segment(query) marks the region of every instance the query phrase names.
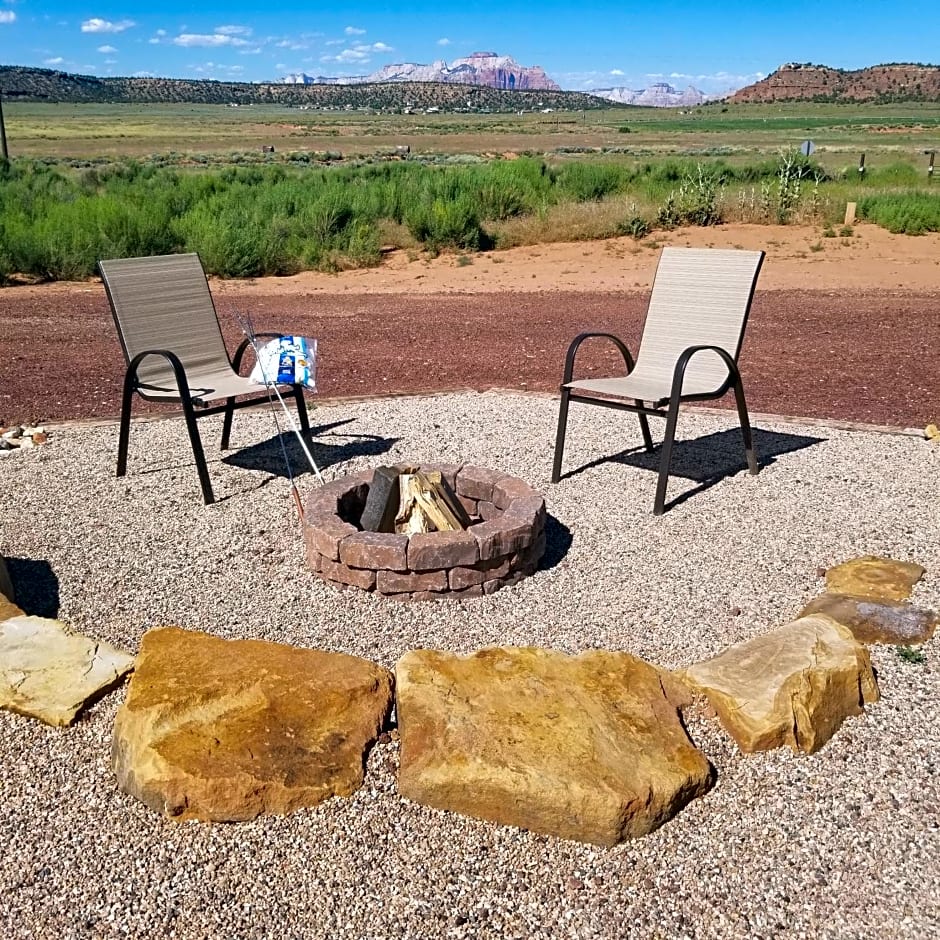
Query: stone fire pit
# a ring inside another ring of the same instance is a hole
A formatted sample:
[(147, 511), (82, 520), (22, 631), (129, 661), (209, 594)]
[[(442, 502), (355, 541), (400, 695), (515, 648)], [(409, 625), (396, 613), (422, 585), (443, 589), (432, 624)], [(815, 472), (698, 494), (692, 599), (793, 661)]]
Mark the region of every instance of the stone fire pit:
[(465, 531), (424, 533), (409, 535), (361, 531), (359, 524), (372, 479), (372, 470), (338, 479), (315, 490), (306, 500), (304, 530), (308, 566), (324, 579), (402, 600), (420, 600), (482, 596), (535, 572), (545, 548), (545, 500), (524, 481), (501, 472), (476, 466), (428, 464), (419, 467), (424, 471), (440, 471), (471, 517), (472, 525)]

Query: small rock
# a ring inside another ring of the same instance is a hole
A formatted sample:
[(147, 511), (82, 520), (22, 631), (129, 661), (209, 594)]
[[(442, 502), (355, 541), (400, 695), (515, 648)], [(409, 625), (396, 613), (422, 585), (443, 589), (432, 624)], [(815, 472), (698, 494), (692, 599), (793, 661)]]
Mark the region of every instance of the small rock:
[(35, 431), (31, 436), (32, 443), (36, 445), (40, 445), (44, 444), (48, 442), (48, 434), (42, 431)]

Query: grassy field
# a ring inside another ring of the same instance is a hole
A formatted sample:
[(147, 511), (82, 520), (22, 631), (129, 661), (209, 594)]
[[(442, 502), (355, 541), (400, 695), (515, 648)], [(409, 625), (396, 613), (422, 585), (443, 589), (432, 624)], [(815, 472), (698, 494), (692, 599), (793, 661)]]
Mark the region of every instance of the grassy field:
[(395, 115), (258, 106), (236, 108), (219, 105), (79, 105), (6, 102), (5, 109), (10, 155), (62, 159), (93, 159), (173, 153), (186, 156), (260, 150), (274, 145), (276, 154), (294, 151), (337, 151), (347, 158), (367, 157), (406, 144), (417, 154), (487, 154), (511, 151), (558, 155), (582, 148), (622, 156), (713, 155), (741, 161), (799, 145), (805, 138), (815, 141), (818, 161), (833, 171), (865, 152), (869, 161), (906, 159), (926, 165), (922, 152), (940, 146), (940, 103), (897, 105), (835, 105), (831, 104), (731, 105), (714, 104), (683, 110), (636, 108), (591, 112), (556, 112), (548, 114), (409, 114)]
[[(690, 224), (810, 222), (819, 225), (822, 236), (840, 236), (847, 202), (857, 202), (860, 217), (911, 235), (940, 229), (940, 189), (928, 178), (926, 155), (940, 137), (940, 105), (714, 105), (684, 110), (631, 109), (527, 114), (402, 114), (202, 105), (48, 105), (15, 103), (6, 107), (11, 163), (0, 165), (0, 284), (22, 274), (51, 279), (89, 276), (98, 258), (198, 250), (209, 272), (232, 277), (284, 274), (311, 267), (332, 270), (378, 263), (384, 247), (436, 252), (631, 235), (639, 239), (656, 230)], [(811, 160), (800, 155), (798, 148), (808, 138), (816, 145)]]

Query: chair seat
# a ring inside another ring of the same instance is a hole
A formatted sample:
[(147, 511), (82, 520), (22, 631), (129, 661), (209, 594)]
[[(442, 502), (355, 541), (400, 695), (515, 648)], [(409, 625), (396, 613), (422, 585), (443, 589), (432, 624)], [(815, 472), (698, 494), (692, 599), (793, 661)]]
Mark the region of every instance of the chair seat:
[[(197, 375), (186, 374), (192, 399), (197, 402), (208, 402), (213, 400), (257, 394), (268, 390), (268, 386), (256, 382), (247, 377), (240, 376), (229, 370)], [(165, 386), (141, 385), (138, 390), (142, 397), (153, 400), (180, 401), (180, 392), (172, 378)], [(278, 385), (281, 390), (290, 390), (291, 386)]]
[[(599, 379), (579, 380), (567, 383), (561, 387), (577, 391), (589, 392), (600, 395), (641, 401), (655, 407), (668, 402), (671, 394), (671, 384), (658, 378), (645, 377), (635, 372), (628, 376)], [(712, 396), (716, 390), (712, 383), (695, 382), (694, 377), (687, 377), (682, 390), (683, 396)]]

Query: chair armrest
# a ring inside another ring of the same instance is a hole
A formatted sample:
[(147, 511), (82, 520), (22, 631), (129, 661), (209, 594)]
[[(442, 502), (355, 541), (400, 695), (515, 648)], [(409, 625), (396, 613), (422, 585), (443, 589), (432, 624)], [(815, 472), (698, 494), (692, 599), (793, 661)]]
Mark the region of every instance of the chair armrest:
[(273, 332), (259, 332), (251, 336), (247, 336), (242, 340), (237, 349), (232, 361), (232, 368), (237, 373), (239, 372), (242, 360), (246, 351), (249, 347), (254, 348), (254, 341), (260, 338), (277, 338), (285, 334)]
[(721, 347), (712, 345), (697, 345), (684, 349), (675, 363), (670, 401), (677, 402), (681, 396), (681, 390), (686, 370), (693, 356), (702, 351), (710, 351), (719, 355), (729, 370), (728, 377), (714, 396), (716, 398), (721, 397), (735, 381), (739, 380), (739, 371), (736, 361), (727, 350)]
[(568, 384), (572, 378), (576, 355), (582, 343), (586, 340), (592, 338), (602, 338), (609, 339), (617, 347), (621, 354), (628, 374), (634, 369), (634, 360), (626, 345), (619, 338), (612, 334), (600, 332), (585, 332), (576, 336), (569, 346), (566, 356), (563, 385)]
[(166, 359), (173, 370), (181, 400), (189, 400), (198, 407), (208, 407), (208, 403), (192, 395), (189, 386), (184, 367), (176, 354), (171, 351), (162, 349), (146, 350), (136, 355), (127, 366), (125, 381), (133, 376), (135, 390), (140, 392), (143, 387), (137, 378), (137, 371), (142, 361), (151, 356), (156, 356)]

